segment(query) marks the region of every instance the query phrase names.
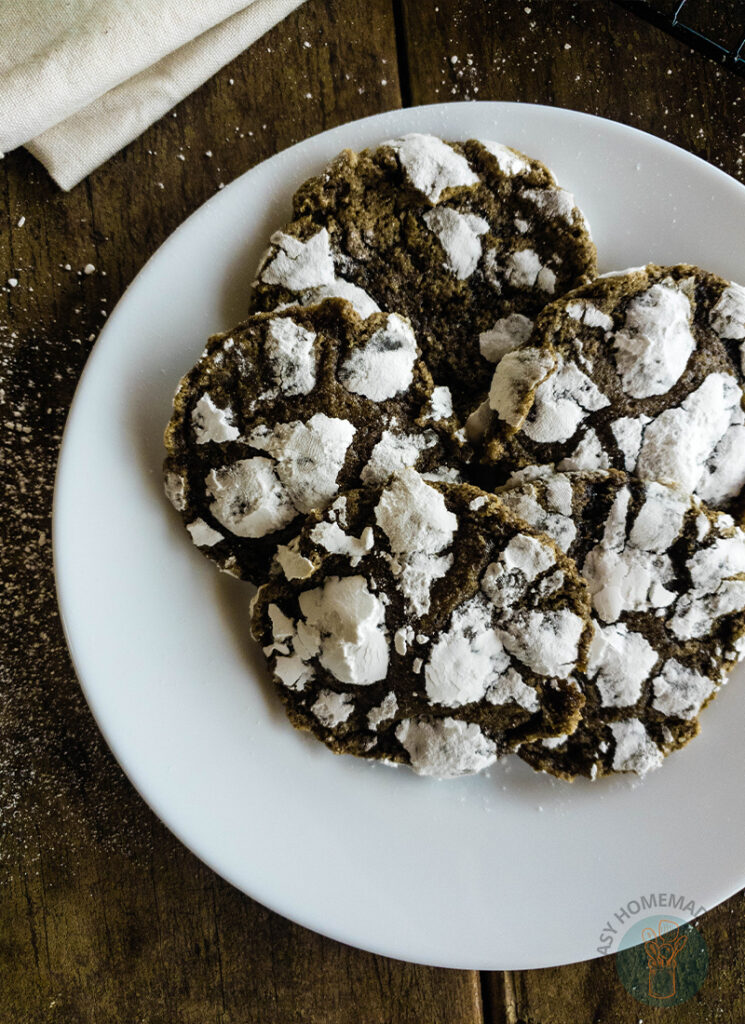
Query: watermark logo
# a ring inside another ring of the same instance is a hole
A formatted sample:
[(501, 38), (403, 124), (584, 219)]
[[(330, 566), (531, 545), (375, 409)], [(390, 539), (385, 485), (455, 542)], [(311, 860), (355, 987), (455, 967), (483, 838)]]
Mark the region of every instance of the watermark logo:
[(690, 999), (701, 987), (708, 970), (708, 952), (705, 941), (694, 925), (670, 912), (670, 907), (689, 917), (704, 913), (704, 907), (673, 893), (652, 893), (630, 901), (609, 918), (601, 932), (598, 953), (616, 953), (617, 973), (622, 984), (635, 999), (650, 1006), (665, 1007), (678, 1005)]

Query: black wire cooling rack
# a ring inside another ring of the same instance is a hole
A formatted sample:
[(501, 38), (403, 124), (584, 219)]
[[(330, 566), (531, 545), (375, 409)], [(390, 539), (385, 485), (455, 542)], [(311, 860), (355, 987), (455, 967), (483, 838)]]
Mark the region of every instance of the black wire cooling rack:
[(619, 5), (637, 14), (673, 35), (693, 48), (719, 61), (732, 70), (745, 76), (745, 0), (615, 0)]

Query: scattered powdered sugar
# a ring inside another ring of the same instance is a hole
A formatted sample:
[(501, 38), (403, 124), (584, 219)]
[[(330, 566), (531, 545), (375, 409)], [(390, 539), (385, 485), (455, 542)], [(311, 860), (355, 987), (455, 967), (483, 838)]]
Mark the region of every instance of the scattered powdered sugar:
[(396, 737), (409, 755), (411, 767), (417, 774), (439, 778), (450, 778), (477, 773), (495, 762), (497, 758), (496, 744), (483, 734), (479, 725), (447, 717), (439, 719), (404, 719), (395, 730)]
[(661, 766), (663, 759), (663, 754), (648, 734), (642, 722), (637, 717), (623, 721), (609, 723), (615, 742), (615, 748), (612, 766), (615, 771), (632, 771), (641, 776)]
[(210, 512), (224, 527), (237, 536), (258, 538), (284, 527), (296, 517), (297, 510), (288, 492), (275, 472), (275, 464), (268, 458), (256, 457), (237, 461), (231, 465), (210, 471), (205, 481), (207, 493), (214, 499), (210, 505)]
[(706, 677), (685, 666), (675, 659), (669, 659), (664, 665), (660, 674), (653, 679), (652, 683), (655, 696), (653, 707), (664, 714), (673, 717), (690, 720), (696, 717), (705, 702), (714, 691), (715, 685), (711, 678)]
[(391, 147), (397, 154), (400, 164), (412, 185), (433, 203), (437, 203), (445, 190), (455, 188), (471, 186), (477, 184), (480, 180), (470, 167), (467, 160), (441, 139), (431, 135), (414, 133), (382, 143)]
[(370, 710), (367, 715), (368, 728), (372, 731), (377, 731), (378, 726), (383, 722), (392, 719), (395, 715), (398, 709), (398, 703), (396, 695), (394, 691), (390, 691), (383, 699), (380, 705)]
[(318, 658), (322, 666), (342, 682), (366, 686), (386, 677), (388, 666), (389, 650), (385, 627), (385, 608), (383, 602), (368, 589), (367, 581), (361, 575), (343, 578), (329, 577), (322, 587), (303, 592), (299, 597), (300, 609), (308, 625), (318, 631), (321, 638)]
[(191, 523), (187, 524), (187, 528), (195, 545), (201, 547), (211, 547), (223, 539), (223, 535), (211, 527), (202, 518), (198, 518)]
[(423, 218), (427, 226), (437, 237), (447, 256), (447, 266), (459, 280), (465, 280), (475, 271), (482, 254), (482, 244), (479, 237), (491, 230), (488, 221), (471, 213), (461, 213), (448, 207), (437, 207), (425, 212)]
[(573, 221), (573, 212), (575, 208), (575, 201), (573, 195), (565, 190), (557, 187), (547, 187), (539, 189), (524, 189), (520, 192), (520, 196), (530, 201), (545, 218), (561, 218), (571, 225)]
[(617, 366), (623, 390), (633, 398), (642, 398), (666, 393), (679, 380), (696, 345), (691, 329), (691, 304), (685, 293), (678, 287), (663, 282), (656, 284), (630, 301), (626, 311), (624, 325), (613, 338)]
[(413, 369), (417, 354), (416, 339), (409, 323), (396, 314), (389, 314), (385, 325), (374, 332), (363, 346), (353, 351), (339, 369), (339, 379), (348, 391), (362, 395), (374, 401), (382, 401), (393, 397), (410, 386), (413, 379)]
[(260, 271), (260, 280), (267, 284), (280, 286), (290, 291), (300, 292), (314, 288), (335, 284), (335, 272), (327, 228), (323, 228), (304, 242), (297, 238), (279, 231), (271, 236), (270, 241), (272, 246)]
[(311, 707), (311, 711), (323, 726), (333, 728), (346, 721), (354, 711), (354, 700), (352, 695), (347, 693), (340, 693), (327, 689), (319, 690), (317, 699)]
[(306, 395), (315, 387), (316, 374), (316, 365), (314, 349), (316, 334), (297, 323), (289, 317), (275, 317), (268, 322), (264, 348), (271, 365), (275, 382), (286, 395)]
[(249, 437), (249, 443), (254, 447), (268, 452), (276, 462), (274, 469), (295, 509), (308, 513), (312, 508), (325, 508), (338, 492), (337, 477), (343, 465), (356, 428), (347, 420), (329, 417), (322, 413), (316, 413), (305, 423), (298, 421), (276, 424), (271, 428), (265, 425), (258, 426)]
[(642, 634), (629, 631), (625, 624), (614, 624), (604, 627), (594, 622), (594, 632), (590, 647), (587, 674), (595, 683), (600, 694), (602, 705), (606, 707), (622, 707), (634, 705), (641, 697), (643, 683), (649, 676), (658, 659), (657, 653)]
[(509, 352), (519, 348), (527, 342), (530, 337), (534, 322), (520, 313), (513, 313), (496, 321), (493, 327), (489, 330), (479, 334), (479, 346), (481, 354), (487, 360), (496, 364)]
[(530, 166), (527, 160), (522, 157), (518, 152), (504, 145), (488, 140), (479, 140), (481, 145), (495, 158), (502, 173), (506, 175), (511, 176), (519, 174), (529, 170)]
[(196, 403), (192, 413), (192, 423), (197, 444), (212, 442), (221, 443), (236, 440), (239, 436), (240, 430), (232, 424), (233, 414), (231, 408), (221, 409), (216, 406), (209, 393), (204, 393)]
[[(601, 409), (609, 405), (610, 401), (599, 389), (596, 384), (573, 363), (566, 363), (559, 357), (554, 372), (535, 390), (534, 403), (529, 415), (522, 426), (523, 432), (532, 440), (540, 443), (561, 442), (568, 440), (575, 432), (588, 412)], [(495, 377), (504, 363), (503, 359), (495, 372)]]
[(425, 450), (437, 444), (437, 436), (432, 430), (414, 434), (398, 433), (385, 429), (373, 449), (370, 458), (361, 473), (360, 478), (364, 485), (381, 485), (386, 483), (393, 474), (403, 469), (415, 466), (420, 454)]
[(351, 567), (357, 566), (364, 555), (374, 547), (374, 535), (372, 527), (368, 526), (364, 528), (359, 538), (347, 534), (334, 522), (321, 522), (314, 527), (310, 534), (310, 539), (324, 548), (331, 553), (349, 556)]

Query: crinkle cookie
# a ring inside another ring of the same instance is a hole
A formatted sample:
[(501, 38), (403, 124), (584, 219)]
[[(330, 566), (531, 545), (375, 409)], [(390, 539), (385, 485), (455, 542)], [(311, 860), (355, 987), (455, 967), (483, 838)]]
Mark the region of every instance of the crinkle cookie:
[(507, 354), (496, 367), (488, 401), (495, 414), (486, 430), (486, 451), (504, 477), (515, 468), (533, 464), (555, 464), (561, 470), (623, 469), (645, 479), (665, 481), (697, 495), (712, 506), (742, 514), (745, 482), (745, 288), (692, 266), (650, 266), (599, 279), (550, 305), (538, 319), (530, 344)]
[(320, 296), (340, 296), (352, 302), (363, 317), (379, 309), (394, 310), (410, 318), (436, 383), (452, 385), (457, 411), (471, 411), (475, 396), (488, 388), (494, 362), (514, 337), (526, 337), (533, 319), (546, 303), (590, 279), (595, 271), (595, 250), (586, 224), (571, 195), (557, 185), (550, 171), (540, 162), (492, 141), (449, 143), (431, 135), (411, 134), (362, 152), (343, 151), (322, 174), (304, 183), (295, 195), (293, 221), (274, 234), (258, 269), (252, 309), (270, 310), (289, 302), (317, 302)]
[(586, 700), (579, 727), (570, 735), (523, 746), (519, 753), (532, 766), (569, 779), (579, 775), (593, 777), (627, 770), (641, 774), (660, 765), (664, 756), (685, 744), (698, 730), (697, 716), (725, 680), (726, 674), (745, 653), (745, 535), (728, 514), (714, 511), (677, 489), (615, 471), (560, 473), (546, 466), (523, 470), (499, 494), (500, 500), (532, 526), (547, 533), (575, 562), (588, 584), (592, 600), (594, 628), (587, 669), (580, 678)]
[(195, 544), (224, 570), (256, 583), (263, 582), (277, 546), (296, 534), (309, 510), (328, 506), (342, 489), (385, 482), (394, 470), (410, 465), (448, 479), (458, 479), (458, 472), (447, 462), (440, 435), (432, 427), (447, 410), (447, 388), (434, 389), (427, 369), (419, 359), (416, 339), (408, 322), (395, 314), (376, 314), (363, 321), (346, 301), (330, 300), (314, 307), (254, 315), (230, 332), (212, 337), (199, 361), (182, 380), (174, 400), (174, 413), (164, 436), (168, 455), (164, 466), (166, 494), (180, 513)]
[(295, 726), (311, 732), (336, 752), (407, 764), (420, 774), (445, 778), (477, 772), (523, 741), (572, 731), (578, 720), (582, 700), (573, 678), (584, 665), (591, 631), (587, 590), (574, 565), (551, 540), (528, 527), (495, 498), (470, 485), (427, 482), (413, 469), (397, 473), (384, 488), (341, 494), (325, 512), (311, 515), (299, 536), (277, 553), (282, 573), (258, 590), (252, 613), (252, 632), (263, 648), (288, 715)]

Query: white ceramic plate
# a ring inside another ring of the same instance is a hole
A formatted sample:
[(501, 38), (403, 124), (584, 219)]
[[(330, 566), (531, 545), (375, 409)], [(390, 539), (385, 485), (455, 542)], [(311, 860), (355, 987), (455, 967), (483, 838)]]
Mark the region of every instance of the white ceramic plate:
[(198, 357), (208, 333), (228, 328), (244, 314), (251, 275), (270, 233), (288, 217), (292, 190), (344, 147), (361, 148), (402, 132), (423, 131), (459, 139), (479, 136), (507, 143), (547, 162), (589, 217), (604, 271), (646, 263), (694, 262), (734, 279), (745, 280), (745, 187), (686, 152), (628, 127), (566, 110), (502, 103), (456, 103), (384, 113), (313, 137), (255, 167), (198, 209), (154, 255), (122, 298), (95, 346), (78, 389), (66, 429), (56, 484), (54, 539), (59, 598), (70, 648), (88, 702), (109, 744), (139, 792), (180, 839), (222, 876), (273, 910), (336, 939), (390, 956), (447, 967), (491, 969), (541, 967), (595, 957), (603, 924), (621, 905), (648, 892), (672, 891), (710, 908), (745, 884), (742, 838), (745, 833), (745, 691), (736, 677), (705, 714), (701, 737), (639, 785), (624, 778), (569, 785), (534, 773), (515, 757), (482, 776), (441, 783), (335, 755), (288, 725), (246, 626), (250, 588), (222, 575), (196, 551), (160, 490), (161, 437), (177, 380)]

